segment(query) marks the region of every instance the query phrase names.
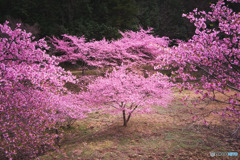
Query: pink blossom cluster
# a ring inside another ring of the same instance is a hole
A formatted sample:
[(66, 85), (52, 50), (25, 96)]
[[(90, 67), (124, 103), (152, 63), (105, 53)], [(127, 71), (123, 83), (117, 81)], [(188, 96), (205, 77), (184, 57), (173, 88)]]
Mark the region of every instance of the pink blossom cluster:
[(82, 98), (86, 101), (87, 104), (91, 106), (95, 106), (95, 108), (102, 109), (107, 113), (114, 114), (123, 113), (124, 125), (126, 126), (129, 119), (134, 111), (137, 113), (148, 113), (152, 111), (152, 105), (166, 107), (172, 99), (172, 94), (171, 87), (174, 85), (169, 82), (167, 77), (159, 73), (157, 73), (146, 78), (136, 73), (135, 73), (125, 66), (122, 66), (117, 69), (114, 68), (113, 72), (109, 72), (103, 77), (99, 77), (92, 83), (88, 87), (87, 91), (81, 94)]
[[(195, 10), (188, 14), (184, 14), (183, 16), (188, 18), (196, 26), (195, 35), (187, 42), (180, 42), (177, 47), (173, 47), (170, 52), (165, 52), (158, 57), (162, 62), (157, 68), (163, 68), (170, 65), (172, 69), (173, 81), (180, 77), (183, 82), (179, 87), (183, 89), (186, 88), (194, 90), (198, 93), (202, 94), (201, 100), (208, 98), (215, 101), (229, 104), (231, 109), (227, 108), (228, 113), (239, 123), (240, 89), (240, 19), (240, 13), (235, 12), (227, 6), (223, 0), (219, 0), (216, 4), (211, 4), (211, 11), (208, 12)], [(219, 93), (226, 96), (227, 100), (218, 99), (216, 95)], [(231, 2), (239, 3), (239, 1), (231, 0)]]
[(66, 117), (77, 118), (83, 118), (88, 109), (79, 107), (79, 101), (73, 101), (74, 96), (66, 95), (67, 91), (64, 87), (66, 81), (74, 82), (75, 77), (69, 72), (64, 71), (61, 67), (57, 67), (56, 57), (46, 54), (47, 44), (44, 39), (34, 40), (31, 34), (24, 31), (19, 28), (20, 24), (13, 30), (8, 26), (8, 22), (5, 22), (2, 26), (0, 23), (0, 107), (0, 159), (6, 157), (10, 159), (15, 158), (20, 158), (18, 156), (28, 158), (41, 154), (47, 150), (53, 148), (57, 134), (51, 130), (58, 129), (57, 122), (63, 122)]
[(120, 32), (123, 37), (117, 40), (108, 41), (105, 39), (98, 41), (93, 40), (87, 43), (85, 37), (79, 37), (67, 35), (66, 34), (62, 35), (63, 39), (60, 39), (53, 37), (52, 42), (55, 47), (55, 52), (63, 52), (60, 62), (64, 62), (67, 61), (73, 63), (80, 61), (85, 62), (89, 66), (103, 67), (104, 66), (119, 66), (122, 64), (126, 64), (130, 65), (136, 64), (140, 65), (141, 64), (151, 64), (156, 63), (156, 58), (159, 54), (159, 50), (155, 46), (163, 47), (167, 47), (169, 42), (168, 38), (164, 37), (160, 38), (154, 36), (150, 34), (152, 29), (144, 30), (142, 28), (137, 32), (130, 31), (124, 32)]

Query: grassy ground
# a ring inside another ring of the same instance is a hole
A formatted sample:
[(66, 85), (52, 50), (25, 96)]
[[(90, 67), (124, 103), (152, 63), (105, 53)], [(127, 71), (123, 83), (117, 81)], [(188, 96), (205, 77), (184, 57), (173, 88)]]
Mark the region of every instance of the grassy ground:
[[(217, 107), (223, 108), (225, 106), (215, 103), (211, 103), (206, 106), (205, 104), (198, 105), (197, 107), (183, 105), (178, 98), (182, 96), (178, 95), (168, 108), (155, 107), (157, 112), (153, 114), (145, 114), (133, 116), (130, 120), (127, 127), (122, 127), (122, 119), (120, 115), (112, 116), (107, 114), (95, 113), (90, 114), (88, 118), (76, 122), (71, 128), (66, 130), (67, 131), (62, 142), (61, 153), (53, 152), (39, 158), (42, 160), (58, 159), (63, 160), (99, 160), (128, 160), (165, 159), (177, 159), (182, 160), (191, 159), (195, 160), (200, 159), (239, 159), (240, 157), (210, 157), (209, 152), (238, 152), (240, 155), (240, 144), (239, 139), (230, 137), (236, 126), (227, 120), (221, 120), (217, 115), (211, 115), (206, 118), (208, 125), (204, 125), (202, 119), (193, 123), (192, 117), (193, 117), (192, 113), (204, 114)], [(191, 92), (185, 92), (185, 94), (195, 98)]]

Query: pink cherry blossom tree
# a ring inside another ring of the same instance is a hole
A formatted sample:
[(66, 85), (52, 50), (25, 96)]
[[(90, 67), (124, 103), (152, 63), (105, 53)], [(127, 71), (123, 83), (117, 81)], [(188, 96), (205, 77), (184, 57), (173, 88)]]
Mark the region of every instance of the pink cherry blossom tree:
[(81, 101), (72, 101), (72, 97), (64, 87), (66, 81), (74, 82), (75, 77), (69, 72), (65, 72), (61, 67), (57, 67), (56, 57), (46, 54), (47, 44), (44, 39), (36, 40), (31, 35), (31, 34), (19, 28), (20, 24), (16, 25), (19, 26), (13, 30), (8, 25), (8, 21), (2, 25), (0, 23), (0, 107), (0, 158), (17, 159), (21, 157), (25, 159), (33, 158), (37, 155), (41, 154), (50, 149), (54, 148), (56, 140), (59, 135), (52, 131), (58, 129), (57, 123), (64, 122), (66, 117), (77, 118), (83, 118), (88, 109), (80, 107)]
[(98, 109), (101, 109), (108, 113), (113, 114), (122, 113), (123, 117), (123, 125), (126, 126), (133, 113), (133, 112), (140, 113), (147, 113), (152, 111), (152, 105), (157, 105), (162, 107), (166, 107), (172, 99), (172, 93), (171, 88), (173, 85), (168, 81), (168, 77), (166, 77), (159, 73), (150, 76), (146, 78), (131, 71), (124, 66), (119, 67), (121, 68), (116, 69), (114, 68), (112, 72), (107, 72), (105, 77), (101, 77), (97, 78), (94, 82), (89, 85), (87, 91), (81, 94), (81, 95), (88, 105), (93, 106)]
[[(240, 69), (240, 12), (235, 12), (227, 6), (223, 0), (219, 0), (216, 4), (211, 4), (211, 11), (207, 12), (203, 11), (199, 11), (196, 9), (188, 14), (184, 14), (183, 16), (188, 18), (196, 27), (195, 35), (187, 42), (180, 42), (176, 48), (175, 46), (157, 57), (163, 62), (157, 68), (161, 69), (167, 66), (172, 69), (173, 81), (177, 78), (181, 78), (182, 82), (180, 86), (181, 89), (188, 88), (202, 95), (201, 100), (209, 99), (215, 101), (227, 104), (229, 105), (221, 114), (228, 117), (232, 117), (236, 123), (240, 123), (239, 119), (240, 111)], [(217, 98), (216, 94), (221, 94), (226, 96), (226, 100)], [(227, 0), (233, 3), (239, 3), (240, 1), (236, 0)]]
[(83, 37), (79, 37), (67, 35), (65, 34), (61, 36), (64, 38), (60, 39), (53, 37), (51, 40), (55, 48), (55, 52), (60, 52), (62, 53), (60, 62), (70, 62), (74, 64), (78, 61), (84, 62), (88, 66), (102, 67), (109, 66), (119, 66), (122, 64), (134, 65), (135, 64), (141, 65), (142, 64), (149, 64), (151, 65), (156, 63), (156, 59), (158, 54), (159, 54), (159, 50), (156, 49), (155, 45), (162, 47), (167, 47), (169, 42), (168, 38), (164, 37), (162, 38), (156, 37), (150, 34), (152, 29), (144, 30), (140, 27), (140, 31), (136, 32), (130, 31), (124, 32), (120, 32), (123, 37), (117, 40), (108, 41), (104, 39), (99, 41), (91, 40), (93, 41), (86, 42), (86, 39)]

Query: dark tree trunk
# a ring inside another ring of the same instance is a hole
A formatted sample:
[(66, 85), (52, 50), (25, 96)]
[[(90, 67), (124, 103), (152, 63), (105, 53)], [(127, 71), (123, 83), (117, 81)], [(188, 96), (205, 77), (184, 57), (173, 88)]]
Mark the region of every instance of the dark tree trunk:
[(126, 127), (127, 127), (126, 114), (124, 109), (123, 111), (123, 126)]
[(60, 148), (61, 147), (60, 142), (60, 137), (58, 135), (59, 134), (58, 129), (55, 129), (55, 133), (57, 134), (56, 140), (55, 141), (56, 145)]
[(131, 113), (127, 114), (129, 115), (127, 117), (126, 114), (125, 110), (123, 110), (123, 126), (126, 127), (127, 127), (127, 124), (131, 116)]

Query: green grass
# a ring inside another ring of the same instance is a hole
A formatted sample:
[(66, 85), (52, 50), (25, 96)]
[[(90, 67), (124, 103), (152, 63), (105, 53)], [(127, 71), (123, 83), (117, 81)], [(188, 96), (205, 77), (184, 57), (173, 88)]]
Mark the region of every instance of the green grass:
[[(71, 129), (67, 131), (62, 142), (62, 149), (61, 153), (53, 152), (38, 158), (42, 160), (57, 159), (62, 160), (69, 159), (75, 160), (79, 159), (84, 160), (97, 160), (99, 159), (108, 160), (137, 159), (135, 160), (156, 159), (207, 159), (211, 158), (209, 152), (213, 151), (218, 152), (226, 152), (235, 151), (240, 153), (240, 142), (236, 139), (232, 139), (225, 131), (230, 129), (230, 123), (219, 121), (218, 123), (207, 126), (203, 125), (201, 121), (195, 124), (189, 125), (192, 120), (192, 115), (189, 111), (207, 111), (202, 109), (202, 106), (195, 108), (191, 106), (185, 106), (176, 99), (168, 108), (154, 107), (158, 112), (151, 114), (145, 114), (133, 116), (130, 120), (127, 127), (123, 127), (121, 115), (114, 116), (98, 112), (90, 114), (87, 118), (80, 121), (77, 121)], [(234, 157), (221, 157), (224, 159), (229, 159)], [(213, 117), (217, 121), (216, 117)], [(215, 104), (211, 107), (216, 106)], [(66, 156), (63, 155), (64, 152)]]

